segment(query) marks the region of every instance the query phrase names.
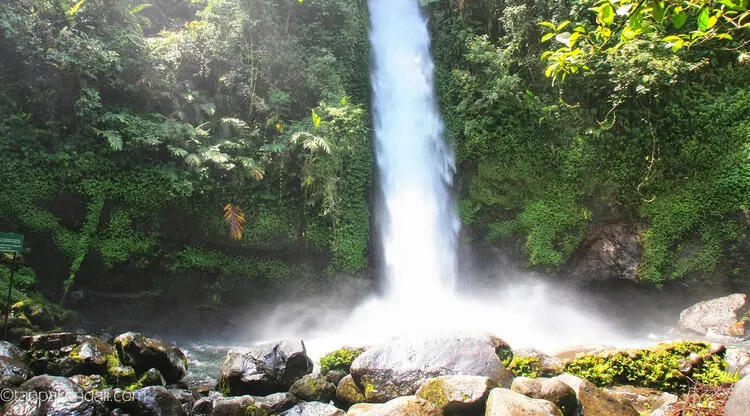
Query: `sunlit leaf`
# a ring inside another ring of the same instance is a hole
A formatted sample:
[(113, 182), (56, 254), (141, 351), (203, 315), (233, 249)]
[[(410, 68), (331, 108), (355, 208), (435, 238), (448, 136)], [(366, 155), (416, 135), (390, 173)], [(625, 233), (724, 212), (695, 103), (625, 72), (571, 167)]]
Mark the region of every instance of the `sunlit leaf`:
[(705, 31), (708, 29), (709, 19), (710, 15), (708, 7), (703, 7), (700, 12), (699, 14), (697, 24), (698, 22), (698, 29), (701, 31)]
[(674, 28), (678, 29), (682, 28), (685, 24), (687, 20), (687, 14), (681, 9), (683, 8), (679, 6), (674, 9), (672, 16), (672, 23)]
[(238, 205), (227, 204), (224, 208), (224, 218), (230, 232), (231, 237), (235, 240), (241, 240), (245, 224), (245, 215), (242, 209)]

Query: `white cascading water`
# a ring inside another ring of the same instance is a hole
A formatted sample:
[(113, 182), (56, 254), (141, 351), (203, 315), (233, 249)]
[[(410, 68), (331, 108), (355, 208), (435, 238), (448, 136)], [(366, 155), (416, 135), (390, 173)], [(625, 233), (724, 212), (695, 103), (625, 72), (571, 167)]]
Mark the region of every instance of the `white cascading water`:
[(454, 154), (442, 138), (443, 128), (436, 102), (427, 22), (416, 0), (368, 0), (371, 19), (371, 45), (374, 57), (372, 78), (376, 153), (382, 202), (376, 215), (385, 266), (386, 292), (367, 301), (352, 310), (336, 308), (337, 299), (328, 297), (280, 304), (268, 312), (260, 338), (271, 340), (290, 336), (304, 339), (312, 356), (319, 356), (344, 345), (369, 345), (390, 337), (408, 333), (452, 330), (485, 331), (497, 334), (516, 347), (532, 346), (545, 350), (583, 343), (616, 342), (624, 337), (581, 305), (578, 294), (565, 291), (526, 275), (519, 276), (520, 284), (498, 284), (495, 289), (469, 295), (456, 292), (456, 246), (459, 224), (451, 191), (454, 169)]
[(374, 59), (372, 77), (375, 143), (381, 198), (378, 226), (382, 245), (387, 287), (386, 296), (399, 303), (410, 299), (417, 293), (436, 295), (452, 290), (456, 273), (456, 242), (459, 224), (450, 190), (455, 169), (453, 152), (443, 141), (443, 126), (438, 110), (434, 91), (433, 68), (427, 24), (416, 1), (402, 0), (369, 0), (371, 23), (371, 41)]

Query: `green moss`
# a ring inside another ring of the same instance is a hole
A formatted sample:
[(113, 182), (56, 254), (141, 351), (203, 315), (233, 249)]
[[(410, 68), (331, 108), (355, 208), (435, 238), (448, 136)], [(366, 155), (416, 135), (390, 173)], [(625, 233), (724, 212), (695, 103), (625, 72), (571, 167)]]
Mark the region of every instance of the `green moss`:
[(364, 348), (357, 348), (345, 347), (327, 354), (320, 359), (321, 374), (326, 374), (330, 371), (335, 370), (343, 371), (349, 373), (352, 362), (364, 351)]
[(374, 394), (376, 390), (375, 387), (374, 383), (373, 383), (366, 378), (368, 377), (363, 377), (362, 382), (363, 387), (363, 391), (362, 393), (366, 401), (369, 401), (374, 398)]
[(694, 370), (690, 377), (697, 382), (713, 385), (736, 381), (737, 377), (726, 372), (726, 364), (723, 353), (708, 356), (710, 345), (704, 343), (678, 342), (671, 344), (664, 344), (652, 349), (621, 351), (606, 355), (589, 355), (574, 360), (566, 365), (564, 371), (581, 377), (601, 387), (616, 385), (629, 385), (653, 388), (658, 390), (680, 392), (690, 385), (690, 379), (679, 371), (680, 364), (689, 357), (692, 352), (704, 357), (703, 363)]
[(250, 404), (245, 410), (245, 416), (271, 416), (271, 414), (268, 410), (262, 409), (258, 407), (253, 404)]
[(531, 356), (526, 357), (514, 357), (508, 368), (515, 376), (519, 377), (521, 376), (531, 378), (537, 378), (539, 375), (541, 367), (541, 362), (537, 357)]
[(216, 387), (216, 391), (220, 392), (221, 394), (225, 396), (229, 396), (231, 392), (231, 390), (229, 384), (226, 380), (222, 380), (222, 381), (218, 383)]
[(448, 402), (448, 398), (445, 392), (443, 379), (437, 378), (428, 380), (421, 388), (417, 396), (441, 408), (445, 406)]

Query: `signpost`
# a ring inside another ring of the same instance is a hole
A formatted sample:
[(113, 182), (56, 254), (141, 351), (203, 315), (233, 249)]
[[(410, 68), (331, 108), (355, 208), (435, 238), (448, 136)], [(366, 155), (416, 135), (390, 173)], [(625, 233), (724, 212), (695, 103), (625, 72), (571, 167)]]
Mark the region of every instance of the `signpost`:
[(13, 253), (9, 283), (4, 326), (4, 339), (7, 340), (8, 321), (11, 305), (11, 296), (13, 284), (13, 280), (16, 266), (16, 258), (18, 254), (23, 252), (23, 242), (24, 238), (23, 235), (10, 233), (0, 233), (0, 253), (4, 252)]

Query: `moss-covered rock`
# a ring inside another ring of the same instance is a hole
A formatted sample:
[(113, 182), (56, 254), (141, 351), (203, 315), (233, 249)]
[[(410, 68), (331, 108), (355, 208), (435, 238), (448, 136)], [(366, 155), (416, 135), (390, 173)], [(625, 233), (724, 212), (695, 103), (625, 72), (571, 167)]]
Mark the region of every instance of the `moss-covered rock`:
[(136, 373), (133, 367), (121, 365), (116, 365), (108, 367), (107, 372), (107, 378), (115, 385), (119, 387), (124, 387), (130, 385), (136, 381)]
[(141, 334), (133, 332), (129, 332), (115, 337), (115, 345), (118, 357), (123, 364), (131, 366), (139, 373), (145, 372), (152, 368), (158, 369), (167, 381), (178, 381), (184, 377), (187, 372), (188, 366), (188, 362), (186, 357), (182, 351), (162, 341), (146, 337)]
[(447, 414), (451, 414), (455, 412), (462, 413), (480, 413), (488, 396), (490, 391), (497, 386), (497, 383), (488, 377), (476, 376), (466, 376), (456, 375), (454, 376), (445, 376), (429, 379), (422, 384), (416, 393), (417, 397), (429, 402)]
[(365, 350), (363, 348), (344, 347), (327, 354), (320, 359), (320, 372), (324, 375), (333, 370), (340, 370), (349, 373), (352, 362)]
[(354, 381), (351, 375), (347, 375), (337, 384), (336, 395), (337, 401), (347, 407), (357, 403), (361, 403), (366, 401), (365, 394)]
[(151, 368), (147, 371), (135, 382), (125, 388), (128, 391), (132, 391), (151, 386), (166, 386), (166, 382), (164, 378), (160, 372), (156, 369)]
[(325, 379), (324, 376), (308, 374), (295, 382), (291, 385), (289, 392), (294, 395), (297, 399), (305, 401), (313, 401), (328, 402), (332, 400), (336, 397), (336, 386)]
[(516, 376), (520, 376), (532, 378), (541, 377), (552, 377), (563, 373), (564, 364), (558, 359), (533, 349), (525, 349), (514, 351), (514, 356), (507, 368)]

